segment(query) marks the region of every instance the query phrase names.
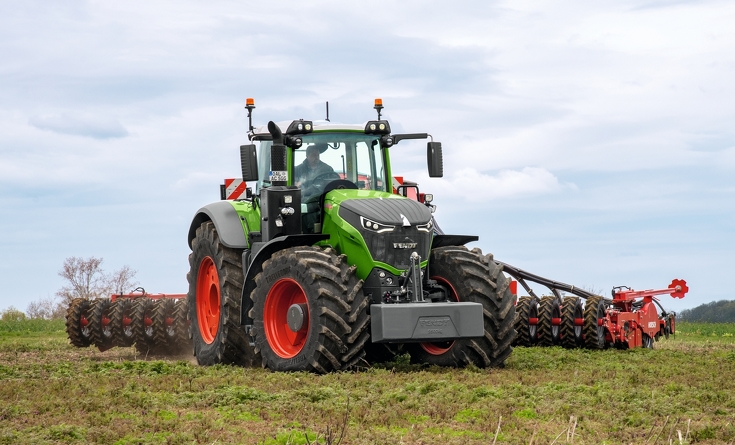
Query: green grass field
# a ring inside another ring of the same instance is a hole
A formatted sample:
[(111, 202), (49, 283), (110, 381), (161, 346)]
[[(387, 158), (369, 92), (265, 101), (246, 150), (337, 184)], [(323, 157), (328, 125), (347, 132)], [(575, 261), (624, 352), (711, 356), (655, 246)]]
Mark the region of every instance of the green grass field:
[(217, 443), (278, 444), (333, 443), (353, 444), (453, 444), (530, 443), (621, 444), (735, 443), (735, 324), (677, 324), (678, 336), (656, 343), (654, 350), (566, 350), (559, 348), (516, 348), (503, 370), (423, 368), (400, 362), (359, 372), (320, 376), (303, 373), (282, 374), (228, 366), (198, 367), (189, 356), (138, 358), (133, 348), (116, 348), (107, 352), (69, 347), (61, 322), (0, 322), (0, 443), (209, 444)]

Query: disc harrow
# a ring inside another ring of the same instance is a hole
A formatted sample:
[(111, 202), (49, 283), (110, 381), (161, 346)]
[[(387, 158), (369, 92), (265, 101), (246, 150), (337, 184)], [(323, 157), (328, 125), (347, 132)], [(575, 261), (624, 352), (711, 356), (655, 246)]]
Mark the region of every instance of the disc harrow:
[(71, 344), (77, 347), (95, 346), (102, 352), (117, 346), (122, 347), (134, 346), (139, 353), (147, 355), (154, 354), (172, 355), (192, 351), (187, 294), (149, 294), (143, 288), (139, 288), (128, 294), (114, 294), (109, 297), (90, 300), (79, 298), (73, 300), (68, 307), (66, 317), (66, 331)]
[[(566, 348), (585, 347), (589, 349), (601, 349), (612, 347), (623, 349), (642, 347), (652, 349), (655, 341), (675, 333), (675, 313), (666, 311), (659, 302), (657, 295), (669, 294), (674, 298), (683, 298), (689, 290), (684, 280), (676, 279), (663, 289), (636, 291), (626, 286), (613, 287), (611, 300), (572, 285), (544, 278), (499, 261), (503, 271), (515, 279), (530, 295), (517, 298), (515, 328), (518, 333), (514, 346), (549, 346), (560, 345)], [(549, 289), (552, 295), (538, 297), (528, 282), (539, 284)], [(569, 296), (562, 293), (574, 294)]]

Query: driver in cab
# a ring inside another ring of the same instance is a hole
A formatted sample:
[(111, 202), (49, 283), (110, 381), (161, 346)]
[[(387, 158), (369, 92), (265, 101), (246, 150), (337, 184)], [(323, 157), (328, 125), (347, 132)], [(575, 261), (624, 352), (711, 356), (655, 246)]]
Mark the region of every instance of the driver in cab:
[(332, 167), (320, 160), (320, 153), (326, 151), (327, 147), (327, 143), (318, 143), (310, 145), (306, 148), (306, 157), (302, 163), (294, 168), (295, 185), (301, 187), (304, 196), (312, 196), (321, 192), (313, 182), (317, 178), (334, 172)]

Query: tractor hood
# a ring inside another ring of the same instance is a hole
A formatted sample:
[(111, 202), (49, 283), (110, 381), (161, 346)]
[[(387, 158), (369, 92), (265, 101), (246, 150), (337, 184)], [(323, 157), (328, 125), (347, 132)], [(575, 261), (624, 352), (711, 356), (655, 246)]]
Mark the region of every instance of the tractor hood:
[(403, 198), (389, 198), (377, 197), (375, 198), (351, 199), (344, 200), (340, 204), (340, 213), (346, 210), (373, 222), (380, 224), (401, 227), (424, 225), (431, 221), (431, 213), (427, 206), (420, 203), (414, 200)]

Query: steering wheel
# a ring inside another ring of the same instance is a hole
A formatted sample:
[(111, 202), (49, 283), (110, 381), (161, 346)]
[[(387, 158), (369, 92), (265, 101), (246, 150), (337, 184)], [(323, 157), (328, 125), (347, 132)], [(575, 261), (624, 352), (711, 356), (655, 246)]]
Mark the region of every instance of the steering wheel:
[(328, 183), (334, 180), (341, 179), (341, 176), (337, 173), (332, 171), (318, 175), (309, 182), (309, 187), (314, 187), (319, 189), (323, 189)]

